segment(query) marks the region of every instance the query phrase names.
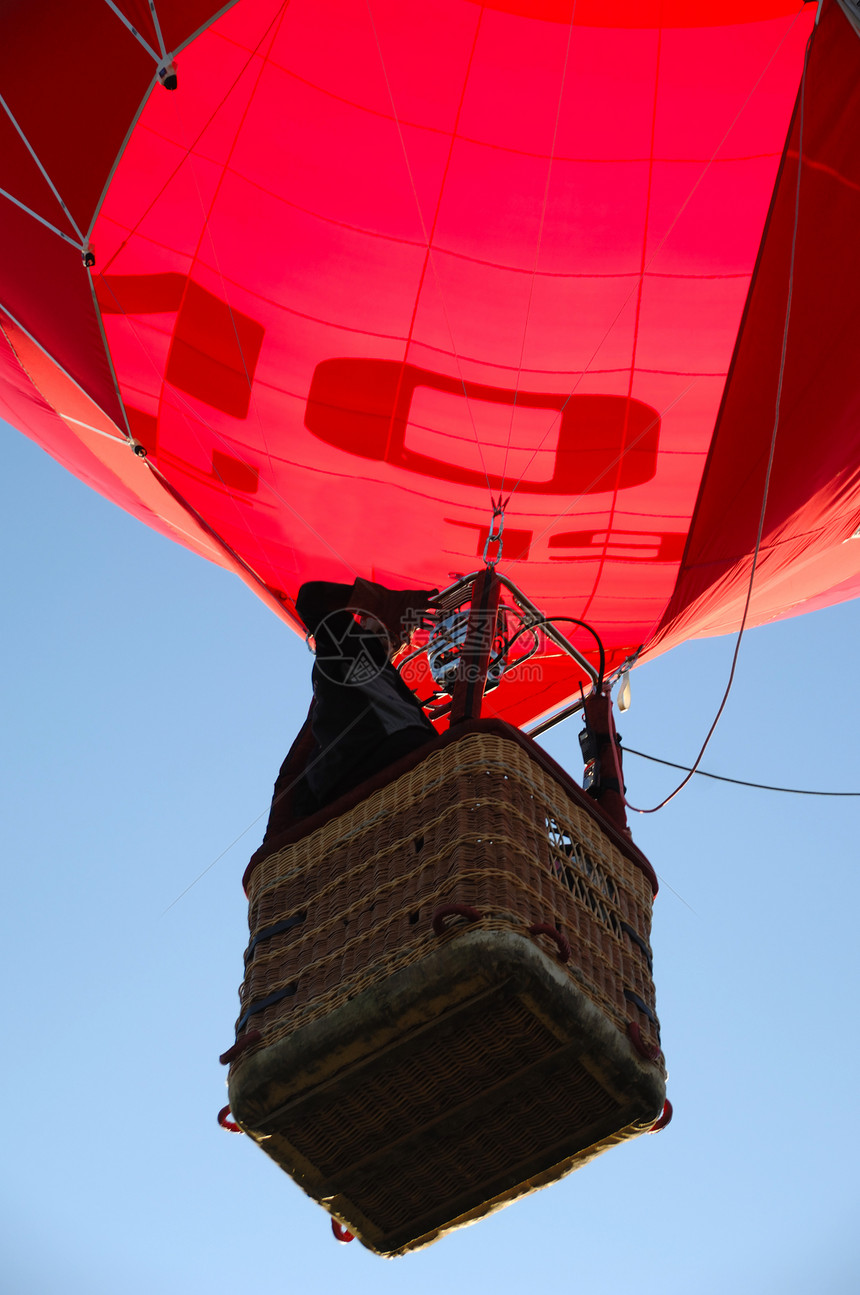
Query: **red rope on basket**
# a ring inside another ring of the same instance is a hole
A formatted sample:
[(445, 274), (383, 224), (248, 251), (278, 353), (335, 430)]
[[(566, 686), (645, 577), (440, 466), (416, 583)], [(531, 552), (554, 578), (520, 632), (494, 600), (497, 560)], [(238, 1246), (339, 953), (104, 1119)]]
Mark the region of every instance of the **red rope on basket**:
[(244, 1133), (239, 1125), (233, 1121), (227, 1118), (231, 1112), (229, 1103), (218, 1112), (217, 1118), (219, 1125), (226, 1130), (233, 1133)]
[(354, 1235), (334, 1218), (331, 1218), (331, 1225), (332, 1233), (337, 1241), (344, 1244), (350, 1242), (354, 1239)]
[(671, 1122), (673, 1114), (673, 1105), (667, 1098), (664, 1102), (663, 1110), (661, 1115), (648, 1131), (652, 1134), (662, 1130)]
[(438, 908), (432, 917), (432, 927), (435, 934), (440, 937), (445, 931), (445, 920), (450, 916), (460, 916), (471, 922), (479, 921), (482, 915), (477, 909), (465, 904), (450, 904)]
[(263, 1035), (258, 1031), (251, 1031), (236, 1041), (227, 1051), (220, 1055), (219, 1060), (222, 1065), (230, 1065), (244, 1050), (260, 1041)]
[(640, 1028), (637, 1022), (628, 1022), (627, 1031), (637, 1051), (647, 1060), (655, 1064), (661, 1062), (663, 1058), (662, 1050), (657, 1046), (648, 1045), (642, 1038)]
[(558, 945), (559, 959), (563, 964), (570, 960), (571, 952), (571, 946), (565, 935), (549, 924), (539, 923), (531, 925), (528, 930), (532, 936), (545, 935), (551, 938)]

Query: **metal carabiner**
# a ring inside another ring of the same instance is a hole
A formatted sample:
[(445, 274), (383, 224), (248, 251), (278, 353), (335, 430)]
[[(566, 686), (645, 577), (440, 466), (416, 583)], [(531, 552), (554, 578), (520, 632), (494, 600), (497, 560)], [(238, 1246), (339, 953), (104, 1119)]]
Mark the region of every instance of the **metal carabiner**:
[[(501, 558), (503, 549), (504, 509), (502, 505), (494, 505), (492, 521), (489, 530), (483, 553), (483, 561), (488, 568), (493, 569)], [(498, 544), (498, 550), (493, 558), (489, 557), (490, 544)]]

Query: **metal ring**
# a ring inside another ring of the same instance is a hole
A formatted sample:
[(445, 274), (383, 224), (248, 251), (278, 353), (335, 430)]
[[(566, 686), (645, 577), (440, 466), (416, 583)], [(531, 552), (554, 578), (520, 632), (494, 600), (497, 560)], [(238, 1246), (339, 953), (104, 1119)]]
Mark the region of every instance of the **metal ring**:
[[(486, 566), (493, 569), (501, 558), (503, 549), (504, 509), (496, 504), (493, 508), (493, 515), (483, 553), (483, 560)], [(490, 559), (488, 555), (491, 544), (498, 544), (498, 550), (494, 558)]]

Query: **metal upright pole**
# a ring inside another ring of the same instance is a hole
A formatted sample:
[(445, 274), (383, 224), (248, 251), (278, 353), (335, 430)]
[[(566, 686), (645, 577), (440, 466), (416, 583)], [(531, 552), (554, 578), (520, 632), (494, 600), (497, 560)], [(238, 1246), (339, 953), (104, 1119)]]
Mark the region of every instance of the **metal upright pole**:
[(475, 581), (465, 643), (458, 664), (457, 676), (452, 695), (450, 725), (480, 717), (483, 696), (495, 632), (501, 589), (501, 584), (493, 566), (488, 565)]
[(622, 833), (630, 837), (630, 830), (627, 823), (624, 793), (621, 746), (611, 719), (612, 700), (608, 688), (600, 692), (593, 690), (585, 700), (584, 711), (587, 727), (594, 744), (593, 756), (586, 772), (591, 774), (591, 784), (587, 789), (605, 814)]

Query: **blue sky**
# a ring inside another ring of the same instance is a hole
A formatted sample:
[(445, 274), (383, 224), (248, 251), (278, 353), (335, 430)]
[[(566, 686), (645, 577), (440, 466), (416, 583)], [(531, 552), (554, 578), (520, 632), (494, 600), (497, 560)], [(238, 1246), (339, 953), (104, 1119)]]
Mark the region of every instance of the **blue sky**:
[[(753, 791), (698, 779), (662, 812), (632, 821), (634, 836), (662, 878), (653, 933), (658, 996), (675, 1118), (669, 1129), (615, 1150), (570, 1178), (419, 1254), (390, 1263), (331, 1240), (326, 1216), (248, 1141), (219, 1131), (214, 1116), (226, 1098), (218, 1054), (231, 1042), (247, 923), (240, 874), (260, 839), (275, 773), (308, 705), (311, 657), (239, 581), (150, 532), (77, 482), (22, 436), (3, 426), (2, 495), (5, 574), (3, 801), (5, 871), (2, 952), (7, 1001), (3, 1105), (6, 1127), (0, 1217), (6, 1286), (12, 1295), (167, 1295), (343, 1287), (352, 1292), (474, 1292), (476, 1280), (502, 1295), (556, 1284), (597, 1295), (808, 1295), (854, 1295), (860, 1285), (856, 1113), (860, 800), (826, 800)], [(856, 735), (858, 609), (851, 604), (748, 634), (731, 700), (702, 766), (731, 776), (787, 785), (860, 790)], [(693, 757), (722, 695), (733, 642), (723, 639), (690, 644), (633, 674), (633, 707), (618, 723), (630, 746), (683, 763)], [(629, 756), (626, 769), (631, 801), (652, 805), (674, 786), (674, 773)], [(579, 776), (575, 719), (544, 739), (553, 756)]]

